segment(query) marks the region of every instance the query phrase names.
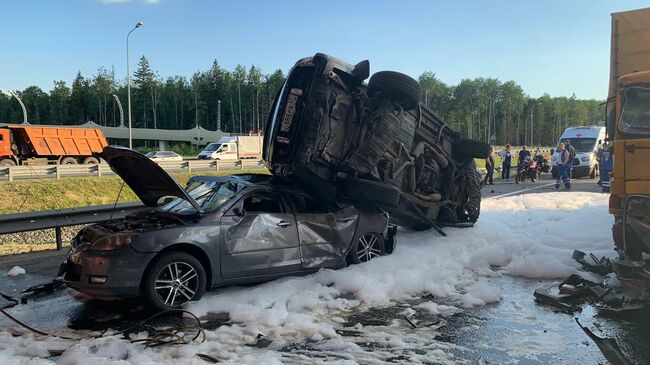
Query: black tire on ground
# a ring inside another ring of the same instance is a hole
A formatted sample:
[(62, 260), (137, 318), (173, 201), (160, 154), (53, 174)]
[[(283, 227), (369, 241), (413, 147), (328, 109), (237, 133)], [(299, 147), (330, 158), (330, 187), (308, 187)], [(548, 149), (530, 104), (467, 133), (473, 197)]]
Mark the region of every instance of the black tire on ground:
[(205, 292), (206, 288), (206, 275), (205, 270), (199, 260), (187, 253), (181, 252), (168, 252), (159, 256), (147, 271), (147, 273), (143, 281), (141, 290), (147, 302), (152, 308), (160, 310), (167, 310), (177, 308), (190, 301), (195, 301), (201, 298)]
[(359, 178), (347, 181), (342, 192), (352, 200), (361, 202), (374, 203), (386, 207), (397, 207), (400, 199), (400, 190), (396, 187), (387, 183)]
[(368, 87), (367, 92), (369, 96), (373, 96), (379, 92), (401, 104), (407, 110), (413, 109), (418, 106), (421, 96), (421, 88), (418, 82), (409, 76), (398, 72), (390, 71), (381, 71), (372, 75), (368, 82)]
[(385, 244), (382, 235), (375, 233), (362, 233), (353, 243), (348, 256), (348, 264), (358, 264), (369, 261), (374, 258), (385, 255)]
[(490, 144), (476, 140), (470, 139), (462, 139), (456, 143), (452, 147), (452, 155), (456, 158), (460, 160), (465, 160), (471, 158), (485, 159), (492, 148)]
[(63, 165), (67, 165), (78, 164), (78, 160), (73, 157), (65, 157), (61, 160), (60, 164)]
[(93, 157), (87, 157), (83, 160), (83, 164), (98, 164), (99, 162), (99, 160), (97, 158)]
[(525, 179), (525, 171), (521, 171), (515, 175), (515, 182), (518, 184), (522, 183)]
[(9, 166), (14, 166), (17, 164), (11, 159), (1, 159), (0, 162), (0, 166), (6, 167)]
[(481, 196), (480, 181), (481, 178), (479, 173), (476, 168), (475, 162), (473, 160), (463, 166), (463, 172), (465, 175), (466, 187), (466, 195), (467, 199), (464, 205), (464, 210), (466, 211), (468, 220), (473, 223), (478, 220), (480, 213)]

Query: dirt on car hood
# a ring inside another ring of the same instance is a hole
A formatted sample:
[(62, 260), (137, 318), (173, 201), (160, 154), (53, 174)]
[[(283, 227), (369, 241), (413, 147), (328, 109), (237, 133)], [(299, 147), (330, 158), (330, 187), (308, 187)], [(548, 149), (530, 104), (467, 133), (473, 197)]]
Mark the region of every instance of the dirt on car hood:
[(187, 200), (198, 212), (202, 211), (197, 202), (166, 172), (155, 162), (140, 153), (124, 147), (114, 146), (109, 146), (104, 148), (102, 152), (95, 155), (106, 161), (112, 170), (123, 179), (144, 204), (150, 207), (157, 207), (160, 198), (167, 196), (174, 196)]

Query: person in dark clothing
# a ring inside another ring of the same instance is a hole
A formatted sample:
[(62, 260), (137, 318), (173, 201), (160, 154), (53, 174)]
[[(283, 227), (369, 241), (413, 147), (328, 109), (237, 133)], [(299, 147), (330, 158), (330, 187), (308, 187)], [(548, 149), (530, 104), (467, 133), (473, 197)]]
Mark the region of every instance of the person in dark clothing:
[(495, 168), (493, 155), (493, 151), (491, 148), (486, 159), (486, 163), (485, 164), (487, 173), (485, 177), (485, 183), (490, 185), (494, 185), (493, 180), (494, 168)]
[(526, 157), (531, 157), (531, 152), (528, 150), (526, 145), (522, 145), (521, 149), (518, 154), (518, 163), (517, 174), (519, 174), (523, 168), (523, 164), (526, 160)]
[(568, 171), (569, 178), (572, 178), (572, 172), (573, 160), (576, 156), (576, 151), (574, 147), (570, 144), (572, 142), (568, 139), (567, 138), (564, 142), (564, 149), (568, 151), (569, 162), (569, 166)]
[(502, 160), (502, 179), (508, 181), (509, 181), (510, 170), (511, 166), (512, 160), (513, 155), (510, 149), (510, 145), (506, 143), (505, 148), (505, 150), (501, 151), (498, 153)]

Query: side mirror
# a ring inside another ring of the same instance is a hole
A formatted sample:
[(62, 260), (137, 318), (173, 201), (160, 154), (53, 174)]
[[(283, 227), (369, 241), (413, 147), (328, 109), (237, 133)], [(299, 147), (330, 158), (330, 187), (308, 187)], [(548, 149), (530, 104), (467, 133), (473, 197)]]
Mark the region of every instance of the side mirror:
[(160, 207), (165, 205), (175, 199), (175, 197), (173, 196), (162, 196), (157, 202), (157, 206)]
[(369, 62), (368, 60), (364, 60), (355, 65), (352, 74), (356, 77), (362, 80), (364, 80), (368, 78), (370, 74), (370, 69)]
[(244, 216), (245, 214), (245, 213), (240, 207), (236, 207), (233, 209), (233, 213), (237, 216)]

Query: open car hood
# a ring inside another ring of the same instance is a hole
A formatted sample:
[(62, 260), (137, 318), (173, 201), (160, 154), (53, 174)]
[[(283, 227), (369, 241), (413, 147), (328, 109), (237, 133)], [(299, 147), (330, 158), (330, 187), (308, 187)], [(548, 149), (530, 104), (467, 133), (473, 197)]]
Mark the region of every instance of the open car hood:
[(146, 206), (152, 207), (156, 207), (160, 198), (167, 196), (174, 196), (187, 200), (198, 212), (202, 212), (202, 210), (196, 201), (166, 172), (155, 162), (140, 153), (124, 147), (114, 146), (109, 146), (104, 148), (102, 152), (95, 155), (106, 161), (112, 170), (121, 177)]

